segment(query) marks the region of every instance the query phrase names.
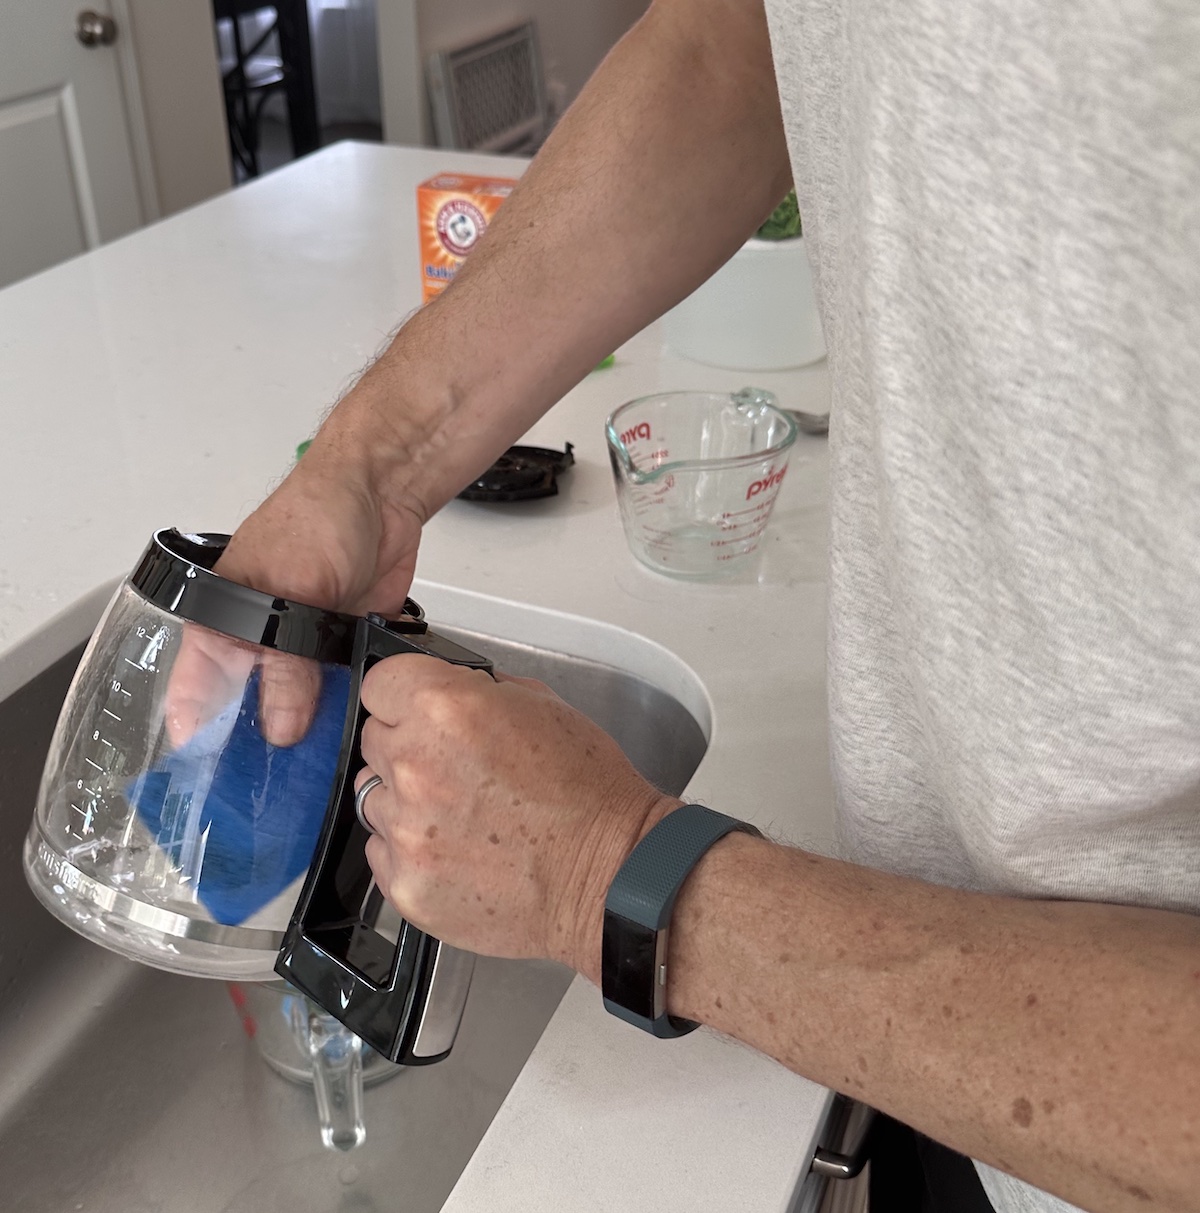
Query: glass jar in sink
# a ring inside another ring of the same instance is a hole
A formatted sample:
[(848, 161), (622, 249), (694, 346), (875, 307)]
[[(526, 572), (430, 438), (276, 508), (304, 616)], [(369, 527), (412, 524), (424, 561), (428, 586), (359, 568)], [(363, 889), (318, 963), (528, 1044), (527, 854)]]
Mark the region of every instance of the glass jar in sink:
[(229, 993), (244, 1030), (270, 1068), (289, 1081), (314, 1086), (321, 1141), (327, 1148), (347, 1151), (363, 1144), (366, 1138), (362, 1089), (401, 1074), (403, 1067), (390, 1062), (287, 982), (277, 980), (260, 983), (228, 982)]

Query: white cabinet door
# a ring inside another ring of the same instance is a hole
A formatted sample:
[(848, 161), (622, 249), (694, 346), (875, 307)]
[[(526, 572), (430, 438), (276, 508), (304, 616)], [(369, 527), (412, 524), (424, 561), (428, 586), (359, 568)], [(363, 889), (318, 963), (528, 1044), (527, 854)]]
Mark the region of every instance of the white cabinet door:
[[(112, 18), (107, 0), (0, 0), (0, 287), (134, 229), (144, 222), (130, 129), (118, 65), (118, 44), (99, 41), (88, 48), (77, 37), (77, 25), (84, 10)], [(130, 33), (117, 25), (116, 40)]]

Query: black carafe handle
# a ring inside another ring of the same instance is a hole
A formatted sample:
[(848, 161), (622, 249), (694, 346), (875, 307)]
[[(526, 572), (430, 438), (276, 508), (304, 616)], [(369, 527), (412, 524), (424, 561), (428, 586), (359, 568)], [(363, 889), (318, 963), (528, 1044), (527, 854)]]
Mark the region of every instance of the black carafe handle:
[[(398, 654), (421, 653), (492, 673), (491, 661), (429, 631), (421, 618), (390, 622), (373, 615), (361, 620), (354, 647), (348, 708), (340, 758), (321, 835), (274, 970), (382, 1055), (399, 1064), (427, 1064), (445, 1057), (453, 1041), (473, 959), (404, 922), (394, 943), (374, 929), (383, 898), (375, 888), (364, 850), (369, 835), (356, 816), (354, 778), (363, 765), (360, 748), (361, 731), (367, 715), (359, 701), (363, 677), (376, 662)], [(431, 1016), (451, 1023), (430, 1024)]]

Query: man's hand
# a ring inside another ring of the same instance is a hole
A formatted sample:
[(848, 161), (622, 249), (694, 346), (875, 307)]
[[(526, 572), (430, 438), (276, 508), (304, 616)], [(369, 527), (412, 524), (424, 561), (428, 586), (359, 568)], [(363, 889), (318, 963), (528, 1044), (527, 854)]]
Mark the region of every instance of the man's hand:
[(453, 945), (494, 956), (555, 958), (599, 981), (603, 904), (610, 881), (637, 841), (658, 819), (681, 804), (644, 781), (610, 737), (539, 682), (502, 676), (495, 683), (487, 674), (419, 655), (402, 655), (377, 664), (363, 681), (362, 702), (371, 715), (362, 732), (362, 751), (369, 768), (359, 775), (358, 786), (374, 772), (385, 781), (367, 795), (364, 814), (378, 832), (367, 844), (367, 855), (381, 890), (406, 919)]
[[(299, 602), (360, 615), (369, 611), (392, 616), (401, 612), (413, 575), (424, 510), (416, 500), (383, 492), (387, 425), (370, 426), (349, 413), (328, 425), (284, 482), (237, 530), (215, 571), (235, 582)], [(315, 662), (277, 652), (260, 652), (205, 628), (186, 627), (169, 682), (165, 712), (168, 735), (175, 746), (184, 744), (232, 698), (240, 695), (257, 657), (261, 666), (260, 719), (264, 737), (274, 745), (291, 746), (303, 738), (311, 722), (320, 691), (320, 668)], [(374, 436), (374, 442), (356, 440), (356, 431)]]
[[(428, 512), (419, 501), (385, 489), (386, 466), (378, 451), (386, 442), (387, 424), (348, 416), (331, 419), (281, 485), (241, 524), (217, 566), (218, 573), (242, 584), (300, 602), (356, 614), (372, 611), (391, 616), (400, 613), (412, 580), (420, 534)], [(361, 433), (352, 437), (345, 432), (353, 427)]]

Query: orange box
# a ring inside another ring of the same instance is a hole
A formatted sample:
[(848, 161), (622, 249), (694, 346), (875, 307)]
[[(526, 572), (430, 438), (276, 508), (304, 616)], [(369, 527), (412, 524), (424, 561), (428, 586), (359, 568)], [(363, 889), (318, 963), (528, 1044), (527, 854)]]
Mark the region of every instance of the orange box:
[(503, 201), (512, 191), (516, 183), (515, 179), (485, 177), (452, 173), (441, 173), (420, 184), (417, 191), (423, 294), (426, 303), (443, 291), (456, 274), (463, 260), (480, 238)]

